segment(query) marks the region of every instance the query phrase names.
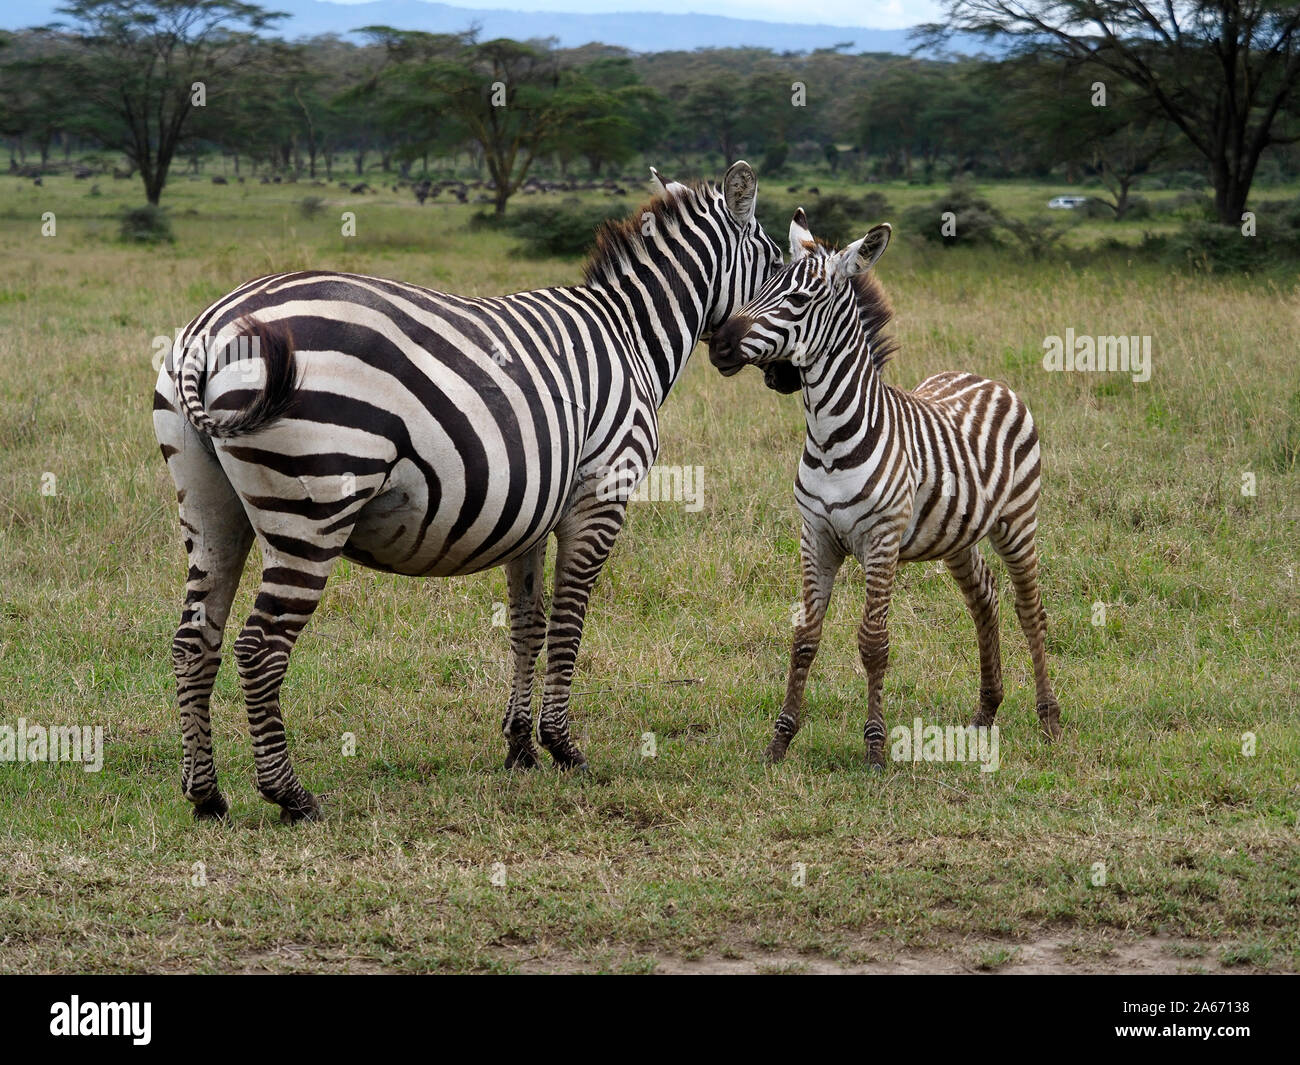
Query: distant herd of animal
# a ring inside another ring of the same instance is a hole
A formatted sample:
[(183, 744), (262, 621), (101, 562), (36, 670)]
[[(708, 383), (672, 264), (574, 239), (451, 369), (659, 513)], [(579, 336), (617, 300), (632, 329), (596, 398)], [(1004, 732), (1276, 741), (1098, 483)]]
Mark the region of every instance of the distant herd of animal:
[[(599, 231), (580, 284), (473, 299), (378, 277), (302, 270), (253, 279), (208, 306), (180, 334), (158, 377), (154, 401), (155, 433), (176, 488), (188, 566), (181, 620), (172, 644), (183, 740), (182, 789), (197, 818), (223, 817), (229, 808), (217, 782), (209, 704), (236, 587), (254, 541), (261, 554), (261, 579), (252, 610), (232, 644), (253, 740), (258, 790), (290, 821), (320, 817), (320, 803), (297, 779), (286, 741), (279, 696), (291, 653), (341, 556), (383, 571), (416, 576), (450, 576), (506, 567), (513, 677), (502, 722), (508, 768), (535, 768), (541, 746), (561, 768), (587, 766), (568, 726), (571, 686), (589, 598), (624, 521), (627, 502), (660, 451), (658, 411), (702, 338), (722, 375), (757, 366), (770, 388), (802, 397), (807, 433), (794, 489), (801, 517), (802, 608), (795, 627), (786, 694), (766, 756), (780, 762), (800, 725), (803, 694), (837, 571), (850, 554), (864, 566), (868, 588), (857, 639), (868, 682), (864, 761), (873, 772), (885, 767), (882, 689), (889, 648), (887, 615), (898, 563), (941, 559), (956, 580), (976, 626), (980, 660), (979, 696), (971, 727), (990, 727), (1002, 698), (997, 587), (977, 543), (986, 538), (1007, 567), (1034, 664), (1037, 714), (1046, 739), (1060, 737), (1059, 708), (1048, 677), (1035, 545), (1041, 467), (1038, 434), (1025, 404), (1004, 385), (965, 373), (939, 373), (908, 393), (883, 383), (890, 307), (872, 269), (891, 239), (885, 224), (840, 251), (814, 239), (802, 210), (790, 222), (788, 261), (755, 219), (757, 180), (749, 164), (736, 162), (718, 183), (665, 181), (652, 169), (653, 199)], [(548, 611), (542, 587), (546, 547), (553, 535), (557, 551)], [(537, 661), (547, 651), (537, 723), (533, 711)]]

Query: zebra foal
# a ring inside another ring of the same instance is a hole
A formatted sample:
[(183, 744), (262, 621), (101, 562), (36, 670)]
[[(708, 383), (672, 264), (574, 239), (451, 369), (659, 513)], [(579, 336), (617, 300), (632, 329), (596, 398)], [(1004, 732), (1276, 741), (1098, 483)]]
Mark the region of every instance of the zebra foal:
[(840, 252), (815, 241), (800, 209), (790, 227), (791, 262), (711, 338), (710, 361), (728, 377), (747, 365), (763, 367), (769, 387), (802, 393), (806, 425), (805, 445), (794, 488), (801, 516), (802, 618), (796, 627), (785, 698), (766, 757), (780, 762), (798, 729), (807, 676), (818, 647), (835, 576), (848, 554), (856, 556), (866, 572), (867, 598), (858, 633), (859, 652), (869, 680), (868, 719), (863, 733), (870, 768), (884, 769), (883, 679), (889, 655), (888, 610), (897, 563), (942, 559), (961, 590), (976, 626), (981, 666), (979, 702), (972, 725), (990, 726), (1003, 697), (996, 583), (977, 546), (986, 537), (1011, 572), (1019, 621), (1028, 641), (1035, 674), (1037, 714), (1047, 740), (1060, 738), (1059, 709), (1046, 669), (1044, 612), (1038, 587), (1035, 535), (1040, 484), (1040, 452), (1036, 428), (1025, 404), (1004, 384), (964, 373), (938, 373), (909, 393), (884, 384), (881, 371), (894, 345), (879, 334), (892, 312), (871, 268), (889, 243), (891, 227), (882, 224)]
[[(748, 163), (737, 162), (718, 185), (665, 183), (652, 170), (657, 194), (647, 206), (601, 231), (581, 284), (490, 298), (468, 298), (374, 277), (311, 270), (258, 278), (214, 302), (185, 328), (157, 379), (154, 428), (176, 490), (189, 567), (182, 618), (172, 645), (182, 729), (182, 789), (199, 819), (227, 813), (213, 761), (209, 705), (226, 623), (246, 557), (255, 539), (262, 555), (261, 587), (233, 650), (247, 704), (259, 790), (290, 821), (320, 816), (319, 802), (300, 784), (289, 758), (279, 696), (293, 646), (316, 608), (338, 557), (399, 575), (450, 576), (506, 567), (514, 674), (503, 722), (508, 768), (537, 766), (531, 711), (536, 662), (545, 643), (547, 658), (538, 731), (542, 744), (562, 768), (586, 764), (567, 725), (571, 683), (589, 597), (624, 520), (627, 500), (659, 453), (658, 411), (696, 344), (749, 298), (781, 262), (781, 251), (755, 221), (757, 182)], [(553, 532), (558, 548), (549, 618), (543, 604), (542, 576), (548, 538)]]

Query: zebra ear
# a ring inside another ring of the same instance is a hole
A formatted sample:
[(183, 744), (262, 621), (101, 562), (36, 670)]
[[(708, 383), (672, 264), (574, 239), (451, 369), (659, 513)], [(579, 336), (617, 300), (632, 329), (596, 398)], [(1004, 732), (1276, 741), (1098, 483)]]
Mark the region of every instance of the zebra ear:
[(674, 181), (665, 181), (655, 167), (650, 167), (652, 188), (656, 195), (674, 195), (687, 190), (687, 186), (682, 183)]
[(892, 227), (885, 222), (869, 231), (867, 235), (835, 254), (831, 260), (830, 269), (832, 276), (837, 283), (842, 282), (855, 275), (863, 273), (870, 269), (887, 248), (892, 232)]
[(747, 162), (741, 160), (732, 164), (726, 172), (722, 181), (724, 198), (728, 210), (734, 220), (743, 225), (748, 223), (753, 217), (756, 204), (757, 180), (753, 170)]
[(814, 238), (808, 227), (806, 215), (802, 207), (796, 210), (790, 226), (789, 233), (790, 254), (792, 263), (798, 260), (808, 253), (806, 245), (813, 242)]

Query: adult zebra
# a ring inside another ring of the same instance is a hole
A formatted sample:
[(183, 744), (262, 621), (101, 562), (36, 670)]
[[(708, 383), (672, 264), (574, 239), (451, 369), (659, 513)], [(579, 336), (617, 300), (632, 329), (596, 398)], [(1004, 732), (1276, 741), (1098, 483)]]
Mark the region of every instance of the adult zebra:
[(801, 386), (807, 437), (794, 488), (802, 519), (801, 547), (803, 616), (794, 636), (786, 695), (767, 755), (780, 762), (799, 727), (804, 689), (837, 572), (848, 553), (857, 556), (866, 573), (867, 599), (858, 633), (859, 652), (869, 679), (868, 720), (863, 732), (870, 766), (884, 769), (883, 678), (888, 659), (887, 615), (897, 562), (942, 559), (959, 586), (976, 625), (981, 664), (980, 700), (972, 725), (990, 726), (1003, 697), (996, 585), (977, 545), (986, 536), (1011, 571), (1019, 619), (1028, 641), (1035, 673), (1037, 715), (1048, 740), (1060, 737), (1059, 710), (1046, 670), (1045, 619), (1038, 586), (1035, 535), (1040, 484), (1040, 452), (1036, 428), (1025, 404), (1004, 384), (964, 373), (940, 373), (908, 393), (885, 385), (880, 372), (894, 345), (879, 334), (892, 312), (870, 268), (889, 244), (891, 227), (882, 224), (839, 253), (814, 240), (801, 209), (790, 226), (791, 264), (774, 276), (751, 302), (712, 335), (710, 360), (727, 376), (750, 364), (763, 367), (769, 378)]
[[(539, 728), (540, 740), (561, 767), (586, 763), (569, 734), (567, 715), (572, 674), (590, 592), (623, 522), (627, 496), (651, 466), (659, 448), (657, 412), (697, 342), (749, 298), (781, 261), (780, 250), (755, 221), (756, 178), (744, 161), (731, 165), (720, 185), (655, 182), (657, 195), (645, 208), (600, 232), (581, 285), (471, 299), (377, 278), (326, 272), (289, 273), (252, 280), (207, 308), (180, 334), (156, 385), (154, 427), (176, 488), (189, 565), (184, 611), (173, 645), (183, 736), (182, 788), (199, 819), (226, 813), (213, 762), (209, 708), (225, 624), (249, 548), (256, 537), (264, 564), (253, 612), (234, 645), (247, 705), (259, 790), (289, 821), (319, 816), (319, 802), (298, 782), (288, 754), (278, 697), (291, 649), (313, 612), (339, 555), (397, 574), (449, 576), (506, 565), (515, 675), (503, 723), (509, 767), (534, 767), (531, 702), (536, 660), (545, 641), (548, 655)], [(558, 539), (550, 621), (544, 613), (541, 585), (547, 537)]]

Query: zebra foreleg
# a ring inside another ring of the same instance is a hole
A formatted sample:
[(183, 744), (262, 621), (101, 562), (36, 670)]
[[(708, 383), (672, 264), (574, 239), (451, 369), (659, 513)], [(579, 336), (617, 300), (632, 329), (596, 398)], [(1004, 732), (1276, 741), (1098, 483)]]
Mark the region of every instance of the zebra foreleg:
[(568, 721), (568, 713), (574, 665), (582, 636), (586, 610), (592, 590), (625, 518), (626, 502), (619, 500), (600, 500), (593, 494), (578, 501), (556, 528), (557, 547), (554, 587), (547, 634), (547, 661), (539, 733), (542, 744), (561, 768), (577, 768), (586, 765), (586, 758), (571, 739)]
[(784, 702), (774, 726), (773, 737), (766, 751), (766, 760), (773, 765), (784, 759), (790, 743), (800, 728), (803, 700), (808, 674), (819, 647), (824, 619), (837, 573), (845, 556), (837, 546), (809, 529), (805, 522), (801, 536), (802, 598), (800, 616), (796, 621)]
[(866, 579), (866, 601), (858, 632), (858, 643), (861, 660), (868, 676), (868, 719), (864, 728), (864, 739), (868, 764), (872, 771), (883, 771), (885, 764), (884, 748), (886, 735), (883, 714), (883, 680), (888, 665), (889, 643), (887, 620), (899, 549), (899, 538), (896, 533), (872, 542), (861, 557)]
[(996, 712), (1003, 699), (1002, 671), (1000, 653), (998, 594), (995, 580), (977, 545), (973, 545), (965, 552), (946, 559), (945, 564), (961, 591), (975, 626), (980, 656), (980, 683), (978, 708), (971, 722), (973, 727), (985, 727), (993, 725)]
[(535, 548), (506, 564), (510, 603), (511, 645), (514, 661), (514, 673), (511, 693), (502, 724), (502, 730), (508, 745), (505, 768), (535, 768), (539, 763), (532, 736), (531, 704), (536, 662), (546, 638), (546, 617), (543, 604), (542, 585), (546, 543), (544, 538)]

